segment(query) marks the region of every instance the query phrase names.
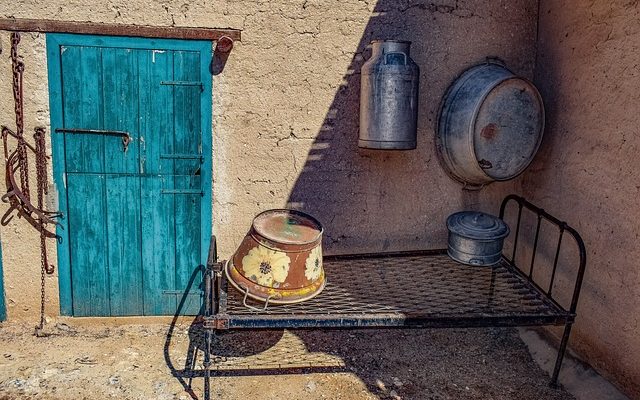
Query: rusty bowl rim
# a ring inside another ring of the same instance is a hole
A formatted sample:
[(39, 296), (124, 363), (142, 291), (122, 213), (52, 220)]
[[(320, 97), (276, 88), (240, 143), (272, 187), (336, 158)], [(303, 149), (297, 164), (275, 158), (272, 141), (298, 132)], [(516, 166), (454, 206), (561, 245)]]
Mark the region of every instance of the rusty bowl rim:
[[(269, 299), (269, 304), (283, 305), (290, 304), (295, 304), (310, 300), (322, 293), (326, 286), (327, 280), (326, 275), (323, 268), (324, 278), (321, 285), (314, 292), (307, 296), (300, 298), (286, 300), (280, 299)], [(241, 276), (245, 276), (240, 273), (232, 262), (232, 258), (225, 262), (224, 272), (228, 282), (240, 293), (244, 295), (245, 290), (240, 287), (239, 284), (232, 279), (229, 270), (231, 268), (235, 268)], [(268, 299), (256, 295), (248, 291), (247, 296), (252, 299), (264, 303)], [(267, 287), (252, 282), (253, 284), (267, 288)], [(283, 291), (288, 289), (279, 289)]]
[[(321, 247), (322, 240), (321, 236), (317, 239), (315, 241), (303, 244), (298, 244), (282, 243), (263, 237), (253, 229), (245, 236), (255, 241), (258, 246), (264, 247), (270, 250), (290, 254), (296, 254), (310, 251), (317, 247)], [(235, 256), (240, 248), (238, 248), (234, 254)]]
[[(276, 208), (262, 211), (254, 217), (251, 226), (251, 230), (263, 238), (269, 241), (277, 244), (292, 245), (302, 245), (300, 246), (315, 244), (321, 239), (324, 232), (324, 228), (320, 221), (313, 216), (305, 212), (293, 209), (281, 208)], [(302, 242), (292, 243), (283, 241), (277, 238), (274, 238), (256, 229), (255, 223), (258, 218), (265, 214), (275, 212), (283, 212), (283, 211), (299, 215), (308, 219), (318, 227), (318, 234), (313, 240)]]

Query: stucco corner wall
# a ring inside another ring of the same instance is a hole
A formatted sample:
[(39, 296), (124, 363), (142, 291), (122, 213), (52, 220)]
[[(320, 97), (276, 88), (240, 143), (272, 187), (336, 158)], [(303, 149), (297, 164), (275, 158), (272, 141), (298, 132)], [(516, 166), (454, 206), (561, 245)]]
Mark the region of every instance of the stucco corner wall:
[[(490, 56), (500, 57), (516, 72), (532, 79), (534, 65), (537, 0), (504, 0), (498, 1), (444, 0), (437, 3), (417, 1), (299, 0), (272, 1), (226, 0), (185, 2), (181, 1), (108, 0), (104, 2), (52, 0), (46, 2), (1, 0), (1, 17), (31, 18), (170, 26), (228, 27), (242, 29), (242, 43), (236, 43), (222, 73), (213, 77), (213, 228), (219, 239), (221, 257), (229, 257), (250, 225), (253, 216), (264, 209), (289, 206), (312, 212), (325, 226), (326, 253), (366, 252), (444, 247), (446, 239), (445, 217), (455, 211), (469, 207), (497, 213), (500, 199), (508, 192), (521, 192), (521, 180), (491, 185), (480, 192), (466, 193), (441, 170), (434, 152), (434, 127), (441, 98), (451, 81), (464, 70)], [(357, 149), (360, 66), (369, 55), (368, 42), (381, 38), (412, 40), (412, 57), (421, 68), (418, 149), (407, 152), (377, 152)], [(35, 230), (18, 220), (1, 229), (9, 319), (37, 319), (39, 267), (38, 242)], [(48, 127), (48, 101), (44, 35), (24, 33), (20, 51), (25, 57), (26, 126), (29, 132), (37, 123)], [(11, 93), (8, 32), (0, 32), (4, 51), (0, 59), (0, 93)], [(0, 123), (12, 126), (13, 100), (8, 95), (0, 97)], [(51, 300), (46, 313), (57, 315), (57, 278), (46, 278)], [(52, 245), (51, 260), (57, 259)]]
[(640, 192), (640, 136), (637, 131), (640, 124), (640, 6), (637, 1), (586, 2), (542, 0), (541, 4), (536, 82), (547, 102), (547, 134), (539, 155), (524, 177), (523, 185), (527, 196), (576, 227), (586, 241), (588, 262), (576, 324), (571, 344), (590, 363), (606, 376), (612, 379), (633, 398), (640, 398), (640, 269), (637, 264), (640, 257), (640, 210), (637, 205)]

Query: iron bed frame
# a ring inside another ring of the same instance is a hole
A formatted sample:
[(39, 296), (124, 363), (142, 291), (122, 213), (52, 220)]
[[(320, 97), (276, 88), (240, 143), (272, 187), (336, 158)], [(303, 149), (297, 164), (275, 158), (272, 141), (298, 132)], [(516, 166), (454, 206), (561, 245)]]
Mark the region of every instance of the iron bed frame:
[[(215, 237), (211, 240), (204, 284), (205, 298), (203, 322), (205, 340), (204, 365), (205, 388), (208, 388), (212, 369), (212, 338), (215, 332), (233, 329), (267, 329), (390, 328), (503, 327), (551, 325), (565, 326), (550, 383), (557, 386), (558, 377), (575, 317), (586, 264), (586, 252), (583, 240), (575, 229), (517, 195), (509, 195), (502, 201), (499, 217), (504, 218), (507, 206), (511, 201), (517, 204), (517, 216), (511, 254), (504, 254), (500, 262), (492, 267), (470, 269), (449, 259), (444, 250), (331, 256), (324, 257), (324, 268), (329, 278), (325, 290), (315, 298), (300, 304), (271, 306), (261, 309), (246, 303), (247, 299), (234, 289), (230, 290), (224, 271), (224, 262), (218, 262)], [(569, 309), (560, 305), (553, 293), (558, 263), (565, 234), (572, 236), (577, 244), (579, 262)], [(540, 240), (541, 224), (544, 219), (557, 229), (558, 239), (548, 284), (543, 286), (534, 276), (534, 268)], [(519, 250), (523, 213), (525, 209), (532, 213), (537, 219), (528, 272), (518, 266), (515, 261)]]

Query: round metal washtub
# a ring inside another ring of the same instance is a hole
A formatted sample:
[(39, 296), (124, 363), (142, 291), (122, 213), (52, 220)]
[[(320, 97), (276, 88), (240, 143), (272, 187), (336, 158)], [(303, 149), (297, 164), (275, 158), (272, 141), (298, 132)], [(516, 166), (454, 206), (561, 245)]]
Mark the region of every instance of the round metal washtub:
[(320, 223), (310, 215), (295, 210), (278, 209), (265, 211), (255, 217), (250, 230), (231, 259), (227, 263), (225, 270), (228, 280), (234, 287), (245, 294), (245, 302), (247, 297), (264, 302), (265, 307), (269, 304), (280, 304), (295, 303), (307, 300), (319, 294), (326, 284), (322, 261), (321, 241), (323, 228)]
[(509, 228), (503, 220), (489, 214), (473, 211), (464, 211), (450, 215), (447, 220), (447, 226), (449, 233), (447, 254), (453, 259), (464, 264), (476, 266), (484, 266), (493, 265), (499, 262), (501, 258), (504, 239), (509, 233)]
[(511, 179), (523, 172), (533, 159), (540, 145), (544, 128), (544, 106), (540, 95), (535, 86), (525, 79), (515, 75), (503, 65), (491, 62), (472, 67), (465, 72), (449, 87), (441, 105), (436, 138), (437, 152), (442, 166), (449, 175), (469, 188), (479, 188), (494, 181), (503, 181)]

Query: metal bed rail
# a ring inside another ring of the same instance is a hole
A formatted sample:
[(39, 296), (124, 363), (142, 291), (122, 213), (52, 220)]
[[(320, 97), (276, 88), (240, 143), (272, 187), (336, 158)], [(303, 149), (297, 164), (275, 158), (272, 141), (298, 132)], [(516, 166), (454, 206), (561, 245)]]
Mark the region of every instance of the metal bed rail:
[[(578, 248), (579, 256), (579, 261), (573, 293), (569, 309), (570, 313), (575, 314), (579, 298), (586, 265), (586, 248), (583, 240), (576, 230), (570, 226), (565, 222), (558, 219), (547, 212), (543, 209), (536, 206), (520, 196), (512, 194), (507, 196), (502, 202), (500, 210), (500, 218), (504, 220), (507, 205), (511, 202), (516, 202), (518, 209), (515, 234), (513, 241), (513, 247), (511, 256), (503, 255), (513, 267), (517, 269), (532, 283), (549, 297), (555, 301), (552, 291), (555, 283), (556, 273), (565, 232), (573, 237)], [(543, 220), (546, 220), (556, 227), (559, 233), (551, 274), (547, 288), (543, 289), (534, 279), (533, 274), (538, 248), (540, 236), (541, 224)], [(523, 208), (534, 214), (537, 218), (534, 241), (533, 243), (528, 272), (517, 266), (515, 261), (519, 245), (523, 213)]]
[[(504, 220), (507, 205), (511, 202), (515, 202), (517, 206), (516, 230), (514, 236), (511, 257), (504, 256), (513, 267), (534, 286), (545, 293), (555, 304), (564, 309), (556, 300), (553, 294), (553, 289), (556, 277), (557, 268), (565, 232), (574, 239), (578, 249), (579, 261), (577, 273), (570, 304), (567, 311), (575, 318), (576, 311), (586, 267), (586, 248), (583, 240), (577, 231), (566, 223), (562, 221), (518, 195), (512, 194), (504, 198), (500, 208), (500, 218)], [(551, 274), (547, 288), (543, 289), (534, 278), (533, 273), (539, 244), (541, 224), (544, 219), (557, 228), (559, 233)], [(527, 210), (535, 215), (537, 219), (528, 272), (516, 265), (516, 256), (519, 249), (519, 241), (521, 230), (523, 210)], [(565, 325), (552, 377), (552, 383), (556, 384), (570, 335), (573, 319)]]

